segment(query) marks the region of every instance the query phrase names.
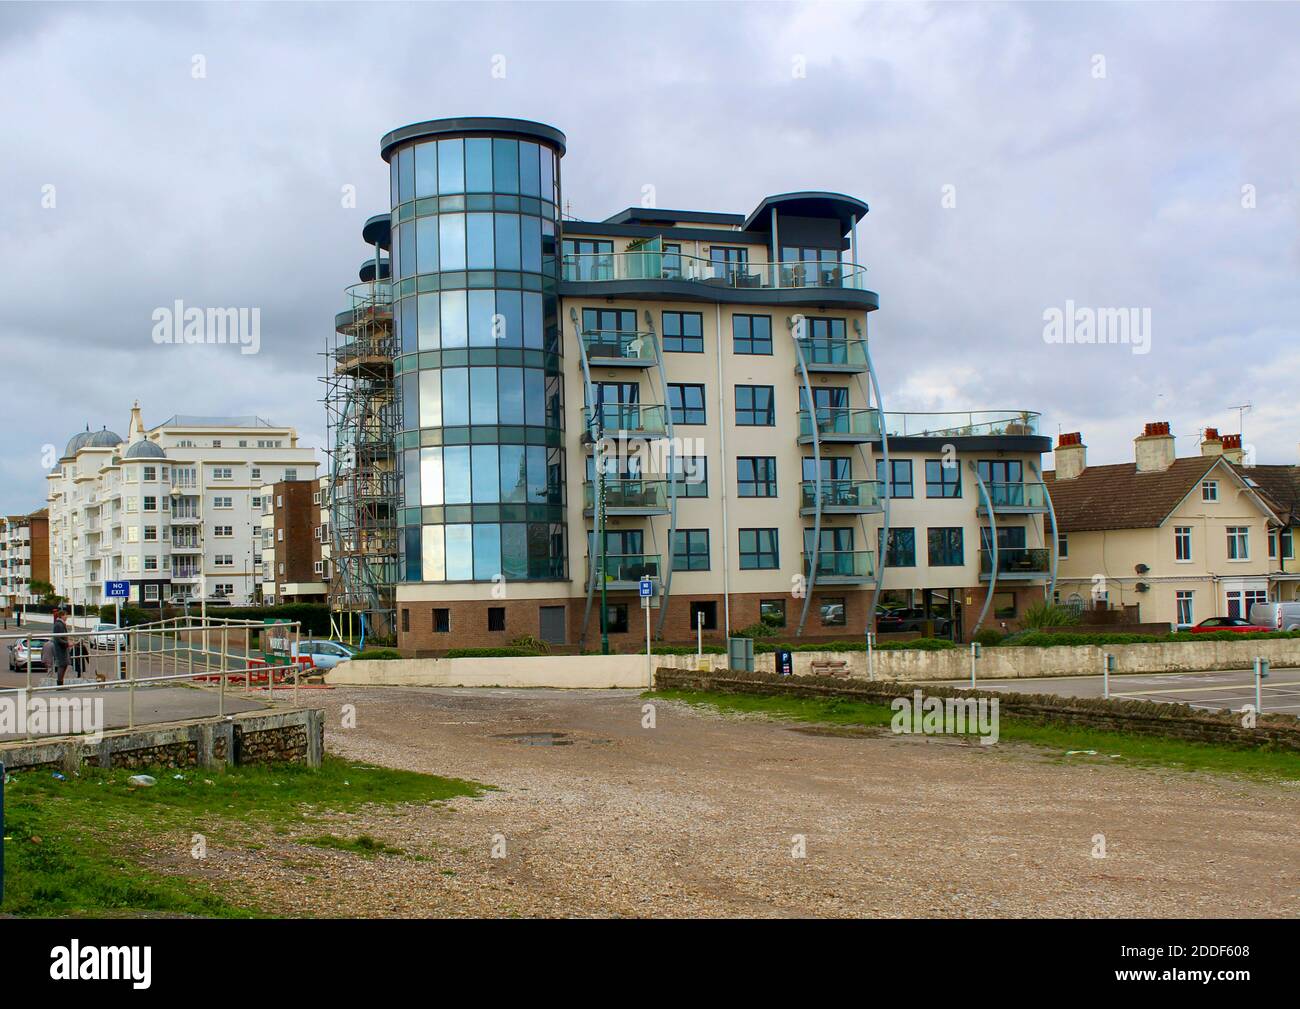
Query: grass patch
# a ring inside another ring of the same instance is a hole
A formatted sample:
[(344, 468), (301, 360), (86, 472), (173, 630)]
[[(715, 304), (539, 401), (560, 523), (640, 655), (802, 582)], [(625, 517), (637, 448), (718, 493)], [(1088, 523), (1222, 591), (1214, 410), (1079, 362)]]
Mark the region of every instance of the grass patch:
[(298, 843), (323, 848), (354, 853), (369, 858), (382, 854), (402, 857), (414, 860), (423, 860), (422, 856), (414, 856), (399, 848), (390, 846), (384, 842), (368, 835), (363, 834), (351, 839), (338, 837), (334, 835), (324, 835), (298, 839)]
[[(1049, 725), (1003, 716), (999, 720), (999, 741), (1023, 743), (1053, 750), (1062, 762), (1083, 761), (1165, 768), (1240, 776), (1273, 781), (1300, 781), (1300, 756), (1286, 751), (1244, 749), (1151, 736), (1119, 733), (1077, 727)], [(894, 713), (886, 706), (842, 698), (806, 697), (671, 690), (643, 694), (648, 699), (665, 698), (732, 714), (759, 715), (783, 720), (844, 726), (888, 727)], [(1082, 755), (1065, 756), (1067, 750), (1096, 750), (1097, 756)]]
[(155, 787), (131, 789), (126, 781), (138, 771), (83, 768), (81, 775), (60, 781), (45, 769), (14, 774), (6, 787), (5, 899), (0, 909), (11, 914), (35, 916), (116, 916), (149, 913), (235, 917), (257, 916), (258, 908), (234, 903), (203, 880), (157, 872), (141, 867), (131, 856), (146, 840), (175, 835), (177, 856), (188, 859), (192, 834), (201, 833), (210, 840), (247, 828), (299, 826), (322, 814), (352, 812), (367, 804), (420, 804), (482, 794), (486, 787), (466, 781), (360, 764), (326, 756), (319, 771), (296, 764), (243, 766), (226, 771), (154, 769)]

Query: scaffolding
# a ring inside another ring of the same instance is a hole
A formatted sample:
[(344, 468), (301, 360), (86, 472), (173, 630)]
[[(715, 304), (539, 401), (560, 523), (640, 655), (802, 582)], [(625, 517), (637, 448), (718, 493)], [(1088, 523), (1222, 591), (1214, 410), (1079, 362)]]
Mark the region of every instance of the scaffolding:
[(337, 633), (345, 638), (360, 635), (363, 616), (367, 635), (387, 636), (394, 634), (394, 592), (398, 562), (397, 516), (399, 485), (395, 446), (400, 401), (395, 392), (394, 371), (395, 342), (391, 294), (385, 260), (367, 275), (371, 278), (347, 288), (349, 308), (335, 316), (335, 334), (326, 343), (324, 375), (329, 485), (327, 489), (331, 555), (329, 596)]

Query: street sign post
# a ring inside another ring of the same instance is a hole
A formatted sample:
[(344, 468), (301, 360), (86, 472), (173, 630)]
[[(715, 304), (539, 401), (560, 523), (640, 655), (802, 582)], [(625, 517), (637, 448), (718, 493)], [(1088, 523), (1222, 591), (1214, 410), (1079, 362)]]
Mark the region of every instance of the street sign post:
[(105, 580), (103, 596), (114, 601), (114, 622), (118, 631), (114, 633), (114, 645), (115, 673), (120, 678), (122, 674), (120, 630), (122, 626), (121, 606), (123, 600), (129, 598), (130, 590), (130, 580)]
[(649, 576), (644, 576), (640, 579), (638, 587), (642, 606), (645, 613), (647, 686), (653, 689), (650, 612), (650, 605), (655, 583)]

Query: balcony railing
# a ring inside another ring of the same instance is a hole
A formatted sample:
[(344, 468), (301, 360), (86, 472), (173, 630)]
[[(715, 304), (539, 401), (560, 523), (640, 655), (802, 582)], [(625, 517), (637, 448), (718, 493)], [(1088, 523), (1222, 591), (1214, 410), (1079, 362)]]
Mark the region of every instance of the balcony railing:
[(648, 333), (596, 330), (583, 332), (582, 337), (588, 358), (602, 363), (613, 362), (627, 365), (646, 366), (655, 362), (654, 336)]
[[(604, 560), (605, 581), (607, 585), (618, 585), (633, 587), (644, 577), (659, 579), (661, 572), (660, 556), (656, 554), (606, 554)], [(599, 575), (600, 555), (588, 555), (588, 571), (594, 563), (597, 567), (597, 583), (599, 584)]]
[[(880, 507), (880, 493), (882, 489), (880, 481), (822, 480), (821, 485), (821, 506), (824, 511), (838, 511), (845, 512), (874, 510)], [(817, 485), (815, 481), (806, 481), (801, 484), (801, 510), (811, 511), (815, 509), (817, 501)]]
[(950, 437), (1038, 435), (1040, 414), (1034, 411), (984, 411), (941, 413), (884, 413), (884, 428), (889, 437)]
[(865, 340), (834, 338), (804, 338), (799, 341), (805, 363), (810, 371), (864, 371), (868, 368), (867, 345)]
[(666, 420), (665, 409), (662, 405), (608, 404), (595, 408), (584, 409), (588, 431), (595, 427), (597, 435), (612, 435), (623, 432), (641, 435), (663, 435), (666, 431)]
[(391, 286), (388, 282), (363, 282), (346, 287), (347, 308), (352, 311), (367, 310), (372, 308), (389, 309), (392, 301)]
[[(873, 576), (872, 555), (870, 551), (823, 551), (817, 553), (816, 577), (817, 581), (854, 581), (865, 580)], [(810, 576), (812, 565), (812, 553), (806, 550), (803, 555), (803, 569), (805, 576)]]
[(1010, 511), (1046, 511), (1048, 506), (1046, 489), (1041, 482), (986, 482), (986, 487), (991, 504), (995, 511), (1004, 509)]
[[(651, 480), (616, 478), (606, 478), (605, 483), (605, 504), (607, 510), (611, 509), (644, 512), (666, 512), (668, 508), (668, 484), (666, 480)], [(589, 481), (584, 484), (584, 510), (595, 511), (598, 494), (598, 483)]]
[[(999, 575), (1011, 575), (1032, 576), (1045, 575), (1050, 569), (1050, 551), (1045, 548), (1016, 548), (1000, 547), (998, 551), (997, 571)], [(992, 550), (985, 548), (980, 550), (980, 576), (989, 576), (993, 571)]]
[[(818, 436), (822, 438), (842, 440), (865, 440), (880, 435), (879, 411), (872, 409), (846, 408), (819, 408), (815, 411)], [(810, 413), (806, 410), (799, 410), (799, 438), (811, 440), (813, 431)]]
[(571, 282), (597, 282), (643, 280), (663, 280), (686, 281), (739, 289), (788, 289), (811, 288), (866, 289), (866, 268), (840, 262), (771, 264), (767, 262), (723, 262), (685, 254), (656, 251), (637, 250), (628, 252), (568, 254), (562, 257), (562, 279)]

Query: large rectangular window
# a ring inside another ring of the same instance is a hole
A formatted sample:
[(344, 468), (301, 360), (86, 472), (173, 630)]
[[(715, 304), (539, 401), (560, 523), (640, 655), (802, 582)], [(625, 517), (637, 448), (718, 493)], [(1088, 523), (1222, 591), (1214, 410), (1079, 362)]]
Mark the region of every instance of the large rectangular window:
[(964, 552), (963, 531), (961, 527), (928, 528), (928, 562), (931, 567), (948, 566), (962, 566), (964, 562)]
[(706, 424), (705, 386), (700, 384), (669, 383), (668, 388), (668, 396), (673, 424), (688, 424), (701, 425)]
[(665, 352), (703, 353), (702, 313), (663, 311), (662, 316), (663, 348)]
[(779, 567), (778, 530), (774, 528), (739, 529), (740, 565), (741, 570), (775, 569)]
[(774, 391), (773, 386), (737, 385), (735, 389), (736, 411), (736, 425), (741, 426), (775, 426)]
[(736, 314), (732, 316), (733, 339), (733, 350), (735, 354), (764, 355), (771, 355), (773, 351), (770, 316)]
[[(885, 563), (887, 567), (916, 567), (916, 557), (915, 530), (911, 528), (890, 528), (889, 533), (889, 545), (885, 557)], [(878, 529), (877, 546), (879, 547), (880, 532)]]
[(678, 570), (705, 571), (710, 570), (709, 529), (683, 529), (676, 531), (673, 552), (673, 567)]
[(1192, 527), (1180, 526), (1174, 528), (1175, 540), (1175, 561), (1186, 562), (1192, 561)]
[(1249, 560), (1249, 527), (1243, 526), (1230, 526), (1226, 528), (1227, 538), (1228, 560)]
[(955, 460), (950, 463), (941, 460), (930, 459), (925, 461), (927, 498), (961, 498), (961, 480), (960, 469)]
[(1184, 627), (1193, 625), (1195, 620), (1194, 613), (1194, 592), (1190, 590), (1177, 590), (1175, 594), (1176, 598), (1176, 616), (1177, 624)]
[[(912, 461), (907, 459), (890, 459), (892, 478), (890, 484), (889, 493), (891, 498), (913, 498)], [(884, 460), (879, 458), (876, 462), (876, 479), (883, 489), (885, 476)]]
[(708, 498), (708, 483), (707, 458), (703, 456), (676, 456), (673, 465), (673, 477), (676, 484), (676, 492), (679, 497)]
[(737, 484), (739, 497), (777, 497), (776, 457), (738, 457), (737, 462)]

